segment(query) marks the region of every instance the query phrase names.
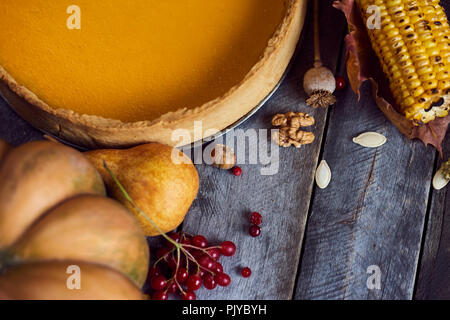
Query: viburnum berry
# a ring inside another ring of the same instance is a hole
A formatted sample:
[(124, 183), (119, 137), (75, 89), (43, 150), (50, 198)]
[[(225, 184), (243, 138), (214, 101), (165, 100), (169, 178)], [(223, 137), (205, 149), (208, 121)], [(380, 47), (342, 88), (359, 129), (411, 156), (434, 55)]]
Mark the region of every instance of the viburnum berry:
[(219, 273), (223, 273), (223, 268), (222, 264), (221, 264), (218, 262), (217, 261), (214, 265), (214, 266), (211, 271), (212, 271), (218, 274)]
[(174, 281), (172, 281), (168, 284), (167, 288), (167, 292), (170, 293), (174, 293), (178, 292), (179, 287), (178, 286)]
[(226, 241), (222, 243), (220, 247), (221, 253), (225, 256), (232, 256), (234, 255), (236, 251), (236, 247), (234, 243), (230, 241)]
[(167, 284), (166, 278), (164, 276), (160, 275), (159, 275), (152, 278), (151, 277), (150, 284), (153, 290), (161, 290), (165, 288)]
[(168, 294), (164, 291), (155, 291), (152, 296), (152, 300), (168, 300)]
[(184, 268), (179, 268), (177, 272), (176, 278), (179, 283), (184, 283), (187, 279), (189, 275), (188, 271)]
[[(167, 262), (167, 264), (171, 271), (172, 270), (176, 270), (178, 263), (178, 257), (173, 256), (175, 255), (171, 255), (165, 259)], [(184, 263), (183, 262), (180, 256), (180, 263)]]
[(229, 275), (224, 273), (220, 273), (215, 276), (215, 281), (216, 281), (218, 285), (225, 287), (231, 284), (231, 279)]
[(191, 237), (189, 237), (185, 235), (183, 235), (180, 242), (181, 244), (190, 245), (192, 244)]
[(162, 275), (162, 273), (159, 267), (157, 266), (155, 267), (150, 268), (149, 273), (149, 277), (152, 278), (159, 275)]
[(200, 265), (201, 266), (209, 270), (210, 270), (214, 267), (215, 261), (210, 258), (209, 256), (205, 255), (198, 260), (198, 262)]
[(252, 225), (251, 227), (250, 225), (249, 232), (252, 237), (258, 237), (261, 233), (261, 229), (260, 227), (256, 225)]
[(194, 249), (193, 250), (192, 248), (190, 252), (193, 257), (197, 260), (199, 259), (204, 255), (202, 251)]
[(238, 166), (236, 166), (231, 169), (233, 174), (233, 175), (238, 176), (240, 176), (242, 173), (242, 169)]
[(164, 256), (170, 252), (170, 250), (168, 248), (164, 247), (159, 249), (158, 249), (156, 253), (156, 256), (158, 259)]
[(252, 272), (250, 268), (248, 267), (244, 267), (241, 272), (242, 276), (245, 278), (247, 278), (251, 276)]
[(202, 278), (197, 274), (192, 274), (194, 275), (190, 275), (186, 281), (185, 285), (189, 290), (194, 291), (198, 290), (201, 286), (202, 282)]
[(181, 296), (182, 300), (196, 300), (196, 296), (195, 292), (188, 290), (183, 294)]
[(345, 88), (346, 87), (346, 83), (345, 78), (340, 76), (336, 76), (335, 81), (336, 79), (336, 88), (337, 90), (341, 90)]
[(252, 212), (251, 216), (250, 217), (250, 222), (255, 225), (259, 225), (258, 226), (262, 223), (262, 217), (260, 213), (256, 212)]
[(216, 261), (220, 259), (221, 253), (220, 249), (216, 248), (210, 248), (212, 249), (207, 249), (207, 252), (208, 254), (212, 259)]
[(203, 236), (201, 235), (197, 235), (193, 237), (191, 241), (192, 241), (192, 245), (201, 248), (206, 248), (208, 245), (207, 239)]
[(209, 274), (206, 274), (203, 278), (203, 284), (206, 289), (211, 290), (215, 289), (217, 285), (217, 283), (213, 275)]
[[(168, 235), (171, 239), (177, 243), (179, 243), (181, 241), (181, 237), (179, 233), (175, 232), (172, 233)], [(167, 242), (167, 246), (170, 250), (171, 249), (174, 247), (173, 243), (172, 243), (168, 241)]]

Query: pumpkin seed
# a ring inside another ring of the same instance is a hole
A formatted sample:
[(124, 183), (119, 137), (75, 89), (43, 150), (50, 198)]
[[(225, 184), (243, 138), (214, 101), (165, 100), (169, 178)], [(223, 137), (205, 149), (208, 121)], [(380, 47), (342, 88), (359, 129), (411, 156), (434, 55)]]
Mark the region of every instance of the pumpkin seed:
[(315, 177), (316, 183), (319, 188), (324, 189), (328, 186), (331, 180), (331, 172), (330, 168), (325, 160), (322, 160), (319, 165), (316, 171)]
[(436, 173), (433, 179), (432, 184), (434, 189), (439, 190), (443, 188), (448, 184), (449, 181), (450, 180), (445, 178), (443, 173), (444, 169), (442, 168), (440, 168)]
[(354, 138), (353, 137), (353, 142), (360, 145), (364, 147), (373, 148), (375, 148), (381, 146), (386, 143), (387, 140), (385, 136), (376, 132), (365, 132)]

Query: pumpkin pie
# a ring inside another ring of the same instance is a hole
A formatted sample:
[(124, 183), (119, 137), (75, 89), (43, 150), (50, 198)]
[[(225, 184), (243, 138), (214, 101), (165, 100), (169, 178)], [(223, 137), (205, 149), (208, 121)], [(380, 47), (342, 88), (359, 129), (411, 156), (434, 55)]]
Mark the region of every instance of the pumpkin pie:
[(189, 143), (173, 133), (178, 129), (185, 129), (192, 141), (201, 139), (215, 131), (221, 130), (244, 116), (269, 94), (280, 80), (293, 54), (303, 25), (306, 8), (306, 0), (118, 0), (73, 0), (74, 5), (62, 0), (0, 0), (0, 93), (19, 114), (33, 125), (72, 143), (89, 148), (130, 146), (152, 141), (173, 145), (181, 145)]

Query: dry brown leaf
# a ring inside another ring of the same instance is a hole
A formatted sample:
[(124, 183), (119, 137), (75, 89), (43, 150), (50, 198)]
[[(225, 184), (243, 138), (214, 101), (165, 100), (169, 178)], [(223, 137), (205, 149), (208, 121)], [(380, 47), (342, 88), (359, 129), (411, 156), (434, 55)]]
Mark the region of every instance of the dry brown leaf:
[(358, 8), (354, 0), (343, 0), (339, 1), (334, 1), (333, 6), (343, 12), (346, 16), (349, 28), (349, 33), (345, 39), (347, 50), (347, 72), (352, 90), (358, 95), (358, 101), (360, 98), (360, 88), (363, 82), (370, 80), (372, 84), (372, 92), (378, 106), (390, 121), (409, 139), (419, 138), (426, 145), (431, 144), (439, 151), (442, 157), (442, 142), (445, 137), (448, 125), (450, 121), (450, 116), (443, 118), (438, 118), (424, 125), (419, 126), (415, 126), (413, 122), (405, 118), (397, 106), (390, 90), (388, 81), (383, 72), (375, 52), (372, 50), (369, 38)]

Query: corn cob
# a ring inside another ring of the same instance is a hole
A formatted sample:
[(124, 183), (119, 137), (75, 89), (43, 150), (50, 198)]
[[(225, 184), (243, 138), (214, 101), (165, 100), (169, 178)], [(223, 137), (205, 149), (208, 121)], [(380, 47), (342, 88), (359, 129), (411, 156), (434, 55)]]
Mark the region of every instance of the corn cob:
[[(384, 72), (389, 80), (389, 85), (397, 104), (407, 119), (412, 120), (418, 125), (432, 121), (437, 117), (447, 117), (450, 107), (450, 27), (445, 13), (438, 0), (356, 0), (366, 24), (371, 43), (379, 59)], [(379, 24), (369, 28), (368, 20), (373, 16), (375, 7), (380, 14)]]

